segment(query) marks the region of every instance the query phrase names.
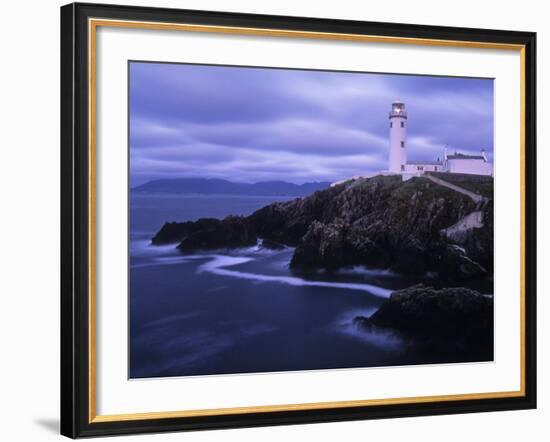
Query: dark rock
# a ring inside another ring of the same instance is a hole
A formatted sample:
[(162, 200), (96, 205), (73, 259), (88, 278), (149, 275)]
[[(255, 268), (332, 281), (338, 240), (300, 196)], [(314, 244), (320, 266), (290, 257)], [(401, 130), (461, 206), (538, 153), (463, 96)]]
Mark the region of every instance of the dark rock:
[(494, 204), (493, 200), (488, 200), (483, 207), (483, 228), (473, 229), (466, 239), (463, 245), (466, 250), (468, 255), (471, 259), (476, 261), (491, 273), (493, 272), (494, 264), (494, 237), (493, 233), (494, 229)]
[(395, 249), (393, 256), (393, 261), (390, 266), (393, 271), (403, 274), (416, 275), (422, 275), (431, 269), (432, 266), (429, 265), (430, 259), (430, 248), (413, 237)]
[(222, 220), (214, 223), (203, 223), (200, 227), (196, 226), (189, 230), (187, 235), (183, 238), (177, 248), (185, 252), (189, 251), (240, 247), (248, 246), (256, 244), (258, 239), (255, 229), (244, 217), (229, 216)]
[[(403, 183), (399, 177), (387, 177), (380, 176), (367, 179), (359, 179), (340, 186), (322, 208), (316, 211), (317, 215), (297, 244), (291, 265), (294, 270), (305, 271), (319, 267), (332, 268), (350, 265), (364, 265), (369, 267), (388, 268), (403, 274), (422, 274), (429, 271), (442, 272), (445, 277), (459, 281), (471, 278), (480, 278), (487, 274), (486, 267), (467, 254), (471, 244), (463, 245), (464, 253), (458, 253), (458, 249), (449, 249), (447, 243), (440, 233), (442, 229), (450, 226), (475, 209), (475, 203), (464, 195), (434, 184), (423, 178), (416, 178)], [(483, 248), (492, 249), (486, 241), (476, 241), (477, 258), (492, 261)], [(477, 239), (481, 237), (480, 232), (475, 232), (471, 237)], [(292, 207), (293, 212), (304, 213), (297, 207)], [(483, 232), (486, 237), (492, 237), (492, 232)], [(320, 200), (323, 195), (317, 195), (315, 200)], [(491, 223), (485, 230), (493, 229)]]
[(371, 325), (369, 321), (369, 318), (364, 316), (357, 316), (353, 318), (353, 324), (358, 327), (361, 328), (369, 330), (371, 329)]
[(295, 247), (307, 231), (311, 223), (316, 220), (323, 221), (329, 221), (338, 216), (333, 200), (346, 188), (345, 184), (331, 187), (322, 191), (318, 191), (307, 197), (281, 203), (273, 203), (255, 212), (247, 218), (254, 225), (260, 237)]
[(279, 242), (277, 242), (271, 239), (263, 239), (261, 245), (261, 247), (265, 249), (276, 250), (281, 250), (285, 248), (285, 245)]
[(312, 223), (296, 248), (290, 264), (291, 268), (298, 271), (310, 270), (318, 268), (334, 269), (350, 265), (364, 265), (370, 267), (387, 267), (392, 261), (382, 238), (371, 237), (361, 227), (351, 225), (337, 218), (333, 223), (326, 224), (316, 221)]
[(219, 225), (220, 220), (213, 218), (202, 218), (194, 222), (190, 221), (181, 223), (175, 222), (169, 222), (165, 223), (158, 233), (152, 238), (152, 245), (161, 245), (181, 242), (185, 238), (191, 234), (203, 230), (207, 230)]
[[(186, 223), (166, 223), (153, 240), (153, 244), (180, 242), (180, 249), (234, 247), (251, 244), (259, 237), (264, 239), (264, 245), (283, 245), (296, 247), (290, 266), (294, 271), (307, 272), (321, 268), (332, 269), (352, 265), (391, 269), (399, 273), (420, 275), (426, 272), (433, 272), (450, 281), (462, 281), (483, 278), (491, 274), (493, 267), (493, 202), (487, 199), (480, 208), (467, 196), (419, 177), (403, 182), (400, 176), (379, 176), (369, 178), (358, 178), (314, 193), (307, 197), (268, 205), (246, 217), (233, 217), (234, 221), (205, 219)], [(457, 235), (446, 235), (446, 230), (475, 210), (482, 212), (483, 222), (479, 228), (472, 228)]]
[(493, 297), (481, 295), (478, 291), (465, 288), (452, 288), (436, 289), (418, 285), (392, 293), (390, 297), (370, 318), (360, 317), (355, 318), (355, 323), (361, 327), (390, 329), (409, 336), (435, 340), (461, 339), (468, 342), (493, 340)]
[(479, 279), (489, 275), (488, 271), (478, 262), (475, 261), (468, 256), (465, 248), (455, 245), (447, 244), (438, 249), (433, 249), (430, 258), (432, 262), (431, 268), (436, 268), (441, 278), (454, 281), (465, 281)]

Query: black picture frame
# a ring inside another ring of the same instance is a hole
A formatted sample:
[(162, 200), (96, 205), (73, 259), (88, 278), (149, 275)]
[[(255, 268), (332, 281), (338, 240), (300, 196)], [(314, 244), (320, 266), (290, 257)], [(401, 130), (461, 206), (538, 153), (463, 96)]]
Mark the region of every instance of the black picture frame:
[[(61, 434), (72, 438), (124, 434), (278, 425), (462, 413), (536, 408), (536, 33), (524, 32), (323, 19), (158, 8), (74, 3), (61, 7)], [(90, 246), (88, 234), (90, 223), (89, 203), (90, 199), (88, 142), (89, 138), (89, 27), (87, 21), (91, 18), (168, 23), (176, 23), (343, 34), (384, 36), (404, 38), (521, 45), (524, 52), (524, 277), (522, 282), (524, 293), (524, 395), (520, 396), (363, 406), (265, 412), (263, 411), (215, 416), (147, 418), (136, 420), (95, 421), (91, 419), (90, 374), (90, 291)]]

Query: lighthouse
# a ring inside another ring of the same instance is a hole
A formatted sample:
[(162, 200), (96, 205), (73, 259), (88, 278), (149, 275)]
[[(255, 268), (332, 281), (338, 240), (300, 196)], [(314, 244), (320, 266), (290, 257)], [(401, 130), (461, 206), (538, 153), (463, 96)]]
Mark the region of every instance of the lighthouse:
[(389, 171), (395, 173), (399, 173), (404, 171), (407, 163), (406, 144), (406, 132), (407, 114), (404, 103), (399, 101), (394, 101), (392, 104), (392, 108), (389, 113), (390, 129), (389, 164)]

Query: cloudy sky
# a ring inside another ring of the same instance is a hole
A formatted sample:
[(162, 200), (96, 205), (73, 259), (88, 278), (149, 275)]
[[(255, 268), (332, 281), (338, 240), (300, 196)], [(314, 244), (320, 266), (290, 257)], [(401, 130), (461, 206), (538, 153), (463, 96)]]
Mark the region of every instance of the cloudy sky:
[(393, 100), (403, 100), (406, 104), (408, 115), (408, 161), (434, 160), (442, 155), (446, 143), (453, 152), (478, 153), (483, 146), (492, 161), (493, 151), (493, 80), (399, 75), (210, 66), (131, 62), (130, 68), (130, 178), (132, 187), (156, 178), (189, 177), (221, 178), (243, 182), (282, 180), (297, 183), (309, 181), (333, 181), (356, 175), (368, 174), (387, 168), (389, 123), (388, 115)]

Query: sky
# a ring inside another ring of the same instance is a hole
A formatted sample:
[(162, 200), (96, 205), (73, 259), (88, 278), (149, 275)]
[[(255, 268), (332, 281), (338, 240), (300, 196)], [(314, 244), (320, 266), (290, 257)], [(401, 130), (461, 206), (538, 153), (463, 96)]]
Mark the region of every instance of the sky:
[(444, 145), (448, 145), (448, 151), (478, 154), (484, 147), (490, 162), (493, 158), (493, 79), (483, 79), (257, 68), (159, 63), (131, 62), (129, 75), (130, 183), (132, 187), (154, 179), (186, 177), (220, 178), (241, 182), (255, 182), (281, 180), (296, 183), (316, 181), (335, 181), (354, 176), (370, 174), (387, 169), (389, 140), (389, 113), (392, 101), (404, 101), (408, 113), (407, 152), (409, 161), (433, 160), (443, 156)]

